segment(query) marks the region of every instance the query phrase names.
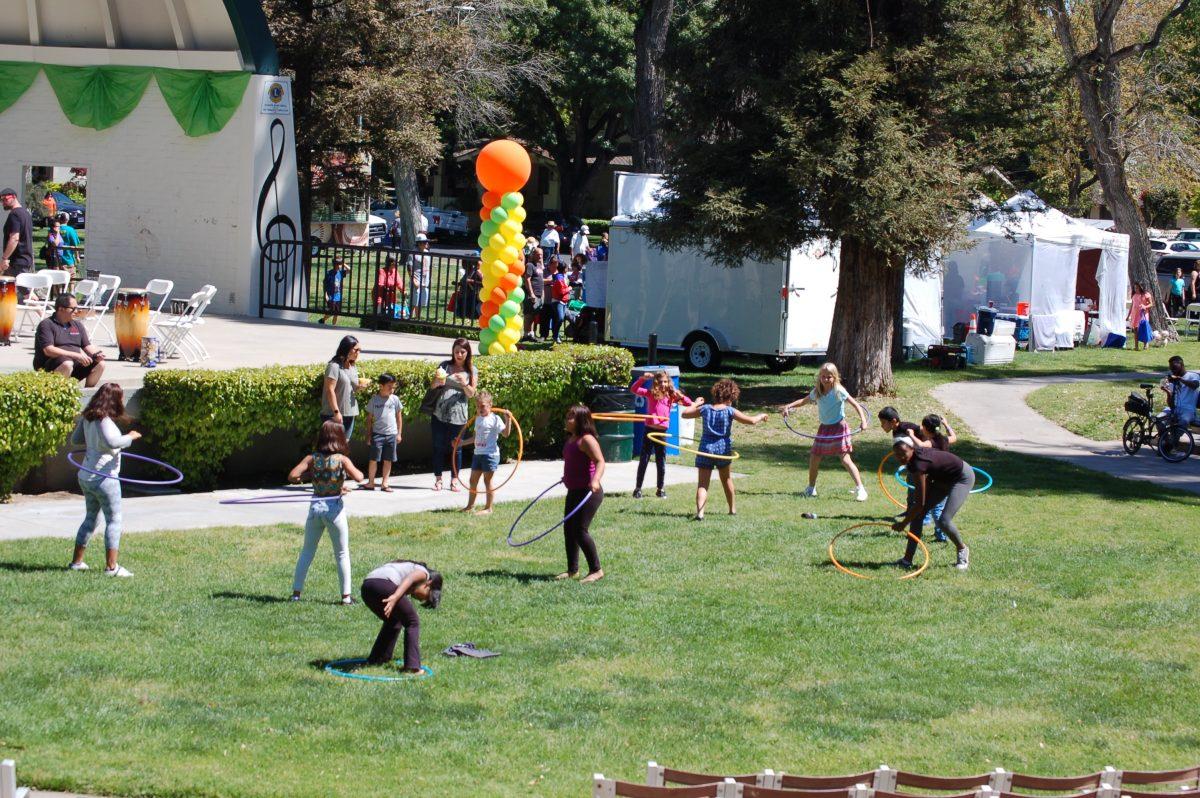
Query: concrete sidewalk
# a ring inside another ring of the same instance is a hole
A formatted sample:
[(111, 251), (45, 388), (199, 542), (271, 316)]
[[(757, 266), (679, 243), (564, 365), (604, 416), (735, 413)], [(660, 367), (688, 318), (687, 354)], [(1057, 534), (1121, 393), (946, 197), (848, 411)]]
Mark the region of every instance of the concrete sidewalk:
[(1028, 406), (1025, 399), (1029, 393), (1047, 385), (1090, 381), (1127, 382), (1135, 391), (1139, 382), (1157, 381), (1162, 375), (1121, 373), (1094, 375), (1064, 375), (996, 380), (971, 380), (946, 383), (932, 390), (933, 396), (952, 410), (986, 443), (1008, 451), (1057, 459), (1084, 468), (1121, 478), (1150, 482), (1156, 485), (1200, 494), (1200, 453), (1181, 463), (1169, 464), (1145, 446), (1133, 457), (1124, 454), (1120, 441), (1100, 442), (1077, 435), (1048, 420)]
[[(308, 495), (307, 489), (288, 486), (269, 490), (246, 489), (174, 495), (142, 496), (127, 492), (123, 502), (123, 529), (125, 533), (264, 525), (280, 523), (303, 524), (308, 507), (303, 500), (293, 503), (237, 505), (220, 505), (221, 500), (294, 494), (299, 500)], [(466, 492), (432, 491), (433, 477), (429, 472), (391, 478), (392, 492), (355, 490), (344, 499), (350, 517), (374, 517), (434, 510), (461, 509), (466, 503)], [(63, 498), (60, 493), (54, 497), (17, 497), (12, 504), (0, 505), (0, 541), (44, 537), (73, 538), (83, 515), (82, 497)], [(495, 495), (497, 502), (528, 501), (562, 478), (562, 461), (527, 461), (520, 464), (518, 475)], [(607, 464), (604, 480), (606, 493), (631, 493), (635, 483), (637, 462)], [(666, 485), (689, 485), (682, 489), (691, 493), (697, 470), (686, 465), (667, 465)], [(558, 486), (546, 499), (560, 504), (566, 491)], [(653, 502), (654, 470), (649, 468), (646, 481)], [(512, 467), (504, 464), (498, 473), (498, 479), (506, 478)]]

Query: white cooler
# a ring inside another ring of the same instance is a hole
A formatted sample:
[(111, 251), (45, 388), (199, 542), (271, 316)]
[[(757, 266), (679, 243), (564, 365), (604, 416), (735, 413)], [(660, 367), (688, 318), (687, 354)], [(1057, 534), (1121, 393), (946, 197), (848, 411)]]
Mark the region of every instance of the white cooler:
[[(965, 344), (970, 350), (970, 363), (978, 365), (1004, 364), (1013, 362), (1015, 356), (1016, 342), (1010, 330), (1010, 334), (995, 334), (988, 336), (981, 335), (977, 333), (971, 333), (966, 337)], [(1011, 322), (996, 322), (997, 329), (1002, 324), (1013, 326)]]

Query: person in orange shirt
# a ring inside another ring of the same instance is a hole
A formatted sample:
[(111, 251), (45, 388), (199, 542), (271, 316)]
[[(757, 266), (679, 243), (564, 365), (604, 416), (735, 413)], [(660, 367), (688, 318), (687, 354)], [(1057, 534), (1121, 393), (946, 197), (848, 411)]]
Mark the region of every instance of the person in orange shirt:
[(396, 258), (388, 256), (384, 266), (377, 274), (374, 292), (374, 302), (377, 313), (388, 318), (393, 318), (398, 291), (402, 298), (404, 294), (402, 278), (399, 273)]
[(46, 192), (45, 196), (42, 201), (48, 219), (53, 219), (57, 217), (57, 201), (51, 192)]

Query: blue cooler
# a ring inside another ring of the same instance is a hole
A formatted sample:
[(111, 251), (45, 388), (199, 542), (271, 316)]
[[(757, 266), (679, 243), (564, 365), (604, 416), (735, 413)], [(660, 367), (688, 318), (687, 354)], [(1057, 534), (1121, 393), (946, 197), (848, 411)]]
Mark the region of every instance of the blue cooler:
[[(671, 378), (673, 384), (678, 390), (680, 373), (679, 368), (675, 366), (642, 366), (632, 368), (632, 381), (636, 381), (644, 374), (666, 371)], [(667, 439), (673, 446), (678, 446), (680, 442), (680, 406), (676, 404), (671, 407), (669, 417)], [(646, 425), (642, 422), (635, 422), (633, 436), (633, 455), (637, 458), (641, 454)], [(647, 414), (647, 401), (645, 397), (634, 395), (635, 413)], [(679, 454), (674, 450), (668, 448), (667, 454)]]

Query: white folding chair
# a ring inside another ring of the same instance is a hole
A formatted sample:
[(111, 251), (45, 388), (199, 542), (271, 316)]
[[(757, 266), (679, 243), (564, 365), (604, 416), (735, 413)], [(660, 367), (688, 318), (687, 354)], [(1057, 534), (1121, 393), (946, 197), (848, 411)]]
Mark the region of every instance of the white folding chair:
[(1194, 302), (1187, 305), (1185, 312), (1185, 334), (1190, 331), (1194, 325), (1200, 330), (1200, 302)]
[(152, 329), (160, 339), (159, 350), (160, 358), (164, 359), (178, 355), (182, 356), (189, 365), (198, 361), (191, 348), (186, 344), (186, 340), (194, 323), (196, 315), (204, 302), (207, 292), (202, 290), (191, 295), (182, 313), (160, 317), (152, 323)]
[(49, 296), (52, 278), (43, 272), (35, 273), (26, 273), (17, 274), (15, 285), (19, 292), (23, 290), (27, 292), (25, 298), (17, 304), (17, 310), (21, 314), (21, 318), (14, 331), (15, 335), (19, 335), (28, 322), (31, 330), (35, 329), (38, 323), (49, 314), (51, 307)]
[(88, 330), (89, 338), (95, 340), (97, 329), (103, 331), (114, 346), (117, 342), (114, 332), (103, 326), (102, 322), (104, 317), (112, 306), (121, 283), (121, 277), (113, 275), (101, 274), (98, 281), (98, 285), (89, 308), (91, 312), (91, 326)]
[(198, 360), (207, 359), (211, 356), (196, 333), (196, 326), (202, 326), (205, 322), (203, 316), (216, 294), (218, 289), (210, 283), (200, 289), (204, 296), (193, 317), (193, 323), (185, 335), (184, 343), (192, 347)]
[(173, 281), (165, 279), (152, 279), (145, 285), (145, 291), (149, 295), (162, 297), (157, 306), (151, 309), (151, 320), (157, 318), (161, 313), (162, 308), (170, 298), (170, 294), (173, 289), (174, 285)]
[(79, 304), (79, 310), (81, 311), (90, 306), (99, 285), (97, 280), (84, 279), (77, 282), (74, 289), (74, 293)]
[[(55, 291), (56, 288), (64, 290), (68, 287), (73, 276), (72, 272), (65, 270), (55, 270), (47, 269), (38, 273), (48, 275), (51, 279), (51, 297), (55, 296), (60, 291)], [(49, 304), (53, 305), (52, 298)]]
[(15, 772), (15, 762), (10, 759), (5, 759), (0, 764), (0, 798), (26, 798), (29, 793), (28, 788), (17, 788)]

